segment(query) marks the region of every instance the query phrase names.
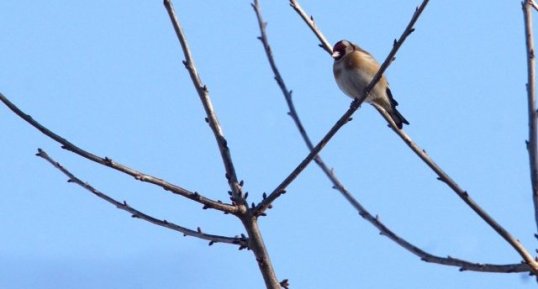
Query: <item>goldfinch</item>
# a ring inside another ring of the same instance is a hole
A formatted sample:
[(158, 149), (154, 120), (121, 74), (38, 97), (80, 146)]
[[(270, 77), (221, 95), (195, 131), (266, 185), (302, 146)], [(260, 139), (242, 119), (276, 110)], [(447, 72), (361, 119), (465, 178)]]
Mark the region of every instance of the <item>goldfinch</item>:
[[(380, 67), (379, 63), (374, 59), (372, 55), (358, 46), (346, 40), (341, 40), (334, 45), (332, 57), (334, 58), (333, 71), (335, 79), (340, 89), (347, 95), (353, 98), (359, 98)], [(396, 108), (398, 104), (394, 99), (390, 90), (384, 74), (371, 91), (366, 101), (372, 104), (376, 104), (384, 109), (391, 117), (398, 128), (401, 129), (404, 124), (410, 124), (400, 113)]]

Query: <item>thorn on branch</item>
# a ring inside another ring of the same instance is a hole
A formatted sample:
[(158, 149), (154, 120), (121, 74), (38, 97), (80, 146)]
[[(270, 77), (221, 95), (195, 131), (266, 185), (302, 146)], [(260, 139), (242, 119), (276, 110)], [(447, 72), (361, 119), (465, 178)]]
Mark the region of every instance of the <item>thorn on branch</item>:
[(188, 68), (188, 62), (185, 60), (183, 60), (182, 63), (184, 64), (185, 68), (189, 69)]
[(211, 241), (210, 241), (208, 245), (211, 246), (217, 242), (213, 240)]
[(206, 123), (209, 123), (209, 121), (208, 117), (205, 117), (204, 119)]
[(197, 231), (198, 233), (202, 233), (202, 231), (200, 227), (197, 227)]
[(111, 164), (112, 166), (112, 161), (113, 163), (112, 159), (111, 159), (107, 157), (105, 157), (104, 160), (105, 164), (110, 166)]
[(69, 183), (73, 183), (76, 182), (74, 179), (70, 178), (66, 181)]
[(266, 192), (263, 192), (262, 197), (264, 199), (266, 199), (267, 195)]

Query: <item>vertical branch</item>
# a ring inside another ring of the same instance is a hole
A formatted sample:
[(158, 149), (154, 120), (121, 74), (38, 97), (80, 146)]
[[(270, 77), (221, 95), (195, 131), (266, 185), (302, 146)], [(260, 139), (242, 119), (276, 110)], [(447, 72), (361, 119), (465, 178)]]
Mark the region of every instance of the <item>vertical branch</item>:
[(184, 64), (188, 71), (201, 100), (207, 115), (206, 119), (210, 126), (216, 138), (226, 171), (226, 177), (231, 189), (231, 197), (233, 204), (237, 206), (238, 210), (235, 214), (242, 222), (246, 230), (249, 237), (249, 248), (253, 252), (264, 280), (267, 289), (279, 289), (287, 286), (287, 279), (279, 283), (278, 281), (260, 231), (258, 226), (257, 219), (254, 208), (249, 209), (246, 202), (246, 193), (244, 197), (242, 190), (242, 182), (238, 181), (227, 143), (212, 106), (207, 87), (203, 85), (197, 71), (182, 28), (176, 16), (171, 0), (164, 0), (164, 5), (169, 15), (182, 48), (185, 58)]
[(538, 227), (538, 157), (537, 152), (538, 148), (537, 133), (537, 122), (536, 99), (536, 95), (535, 88), (536, 84), (535, 79), (535, 51), (533, 38), (532, 19), (532, 7), (536, 8), (534, 1), (525, 0), (522, 4), (525, 26), (526, 54), (527, 52), (527, 70), (528, 78), (527, 82), (528, 104), (529, 130), (529, 138), (526, 143), (529, 155), (530, 171), (532, 190), (532, 196), (535, 212), (535, 222)]
[[(255, 257), (260, 271), (264, 280), (267, 289), (279, 289), (285, 286), (281, 286), (281, 284), (278, 280), (275, 272), (270, 258), (263, 240), (257, 221), (257, 217), (251, 214), (248, 215), (243, 217), (242, 216), (241, 220), (247, 232), (249, 244), (249, 248), (253, 253)], [(288, 281), (284, 280), (282, 284)]]
[(203, 84), (197, 70), (189, 47), (182, 28), (177, 17), (171, 1), (169, 0), (164, 0), (164, 5), (168, 13), (185, 56), (183, 63), (188, 71), (198, 94), (201, 100), (207, 116), (206, 120), (209, 124), (212, 130), (218, 145), (225, 169), (226, 173), (226, 177), (232, 192), (232, 200), (234, 204), (245, 206), (247, 205), (242, 193), (242, 186), (238, 181), (228, 146), (221, 127), (219, 123), (212, 104), (207, 87), (207, 86)]

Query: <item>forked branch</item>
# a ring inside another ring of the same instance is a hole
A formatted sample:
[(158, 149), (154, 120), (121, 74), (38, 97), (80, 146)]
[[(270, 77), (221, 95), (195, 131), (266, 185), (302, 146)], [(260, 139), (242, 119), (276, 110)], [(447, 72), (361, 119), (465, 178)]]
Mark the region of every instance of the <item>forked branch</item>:
[(188, 71), (194, 86), (199, 96), (207, 115), (206, 120), (211, 128), (219, 148), (220, 153), (223, 161), (226, 173), (225, 175), (232, 192), (232, 201), (234, 204), (241, 205), (241, 210), (245, 210), (246, 205), (246, 201), (242, 193), (242, 185), (238, 180), (227, 143), (212, 104), (207, 86), (203, 84), (195, 66), (194, 60), (181, 25), (177, 17), (171, 1), (169, 0), (164, 0), (164, 5), (168, 13), (179, 41), (185, 57), (183, 63)]
[(190, 236), (209, 241), (209, 245), (213, 245), (215, 243), (225, 243), (238, 245), (240, 249), (248, 248), (248, 240), (244, 236), (238, 237), (228, 237), (204, 233), (200, 228), (194, 230), (186, 228), (165, 220), (161, 220), (146, 214), (130, 206), (125, 201), (121, 202), (103, 193), (96, 189), (88, 183), (81, 180), (59, 163), (53, 159), (42, 149), (38, 149), (38, 153), (36, 155), (44, 159), (67, 176), (68, 178), (68, 182), (76, 184), (89, 191), (98, 197), (115, 206), (120, 209), (131, 213), (133, 218), (138, 218), (147, 222), (179, 232), (186, 236)]
[(393, 48), (368, 86), (364, 90), (361, 97), (354, 99), (351, 104), (349, 109), (341, 116), (335, 124), (316, 146), (314, 147), (306, 157), (269, 195), (256, 206), (256, 214), (263, 214), (264, 212), (271, 204), (275, 200), (284, 193), (287, 187), (306, 167), (318, 154), (329, 141), (334, 136), (338, 130), (348, 122), (353, 114), (365, 100), (371, 90), (379, 80), (394, 58), (397, 52), (403, 43), (414, 30), (413, 27), (429, 1), (430, 0), (424, 0), (422, 4), (415, 11), (409, 23), (398, 40), (394, 42)]
[(61, 144), (62, 148), (72, 152), (80, 156), (100, 164), (114, 169), (134, 177), (137, 180), (153, 184), (161, 187), (166, 190), (178, 195), (182, 196), (197, 202), (203, 204), (205, 208), (211, 208), (230, 213), (234, 213), (238, 210), (236, 207), (219, 201), (215, 201), (203, 196), (197, 192), (193, 192), (176, 185), (170, 183), (164, 180), (141, 172), (114, 161), (107, 157), (100, 157), (75, 145), (59, 135), (53, 132), (35, 120), (29, 115), (25, 113), (7, 99), (4, 95), (0, 93), (0, 100), (11, 110), (18, 116), (50, 138)]
[[(337, 177), (333, 170), (328, 167), (319, 154), (314, 160), (333, 184), (333, 188), (339, 191), (342, 195), (358, 212), (364, 219), (380, 230), (380, 234), (388, 238), (408, 251), (414, 254), (426, 262), (459, 267), (461, 271), (465, 270), (485, 272), (503, 272), (507, 273), (516, 272), (524, 272), (529, 271), (529, 266), (525, 264), (508, 264), (504, 265), (492, 264), (475, 263), (456, 258), (435, 256), (417, 247), (395, 233), (379, 220), (377, 216), (375, 217), (348, 191)], [(259, 39), (263, 45), (265, 53), (278, 85), (285, 99), (289, 109), (289, 113), (307, 146), (309, 150), (313, 150), (313, 145), (304, 127), (296, 110), (292, 97), (292, 92), (287, 87), (276, 64), (269, 42), (266, 29), (267, 24), (263, 19), (259, 3), (259, 1), (255, 0), (252, 5), (256, 14), (260, 31), (260, 35)], [(306, 14), (300, 7), (296, 1), (293, 1), (301, 12), (297, 11), (301, 16)], [(326, 39), (318, 28), (316, 34), (321, 39)]]

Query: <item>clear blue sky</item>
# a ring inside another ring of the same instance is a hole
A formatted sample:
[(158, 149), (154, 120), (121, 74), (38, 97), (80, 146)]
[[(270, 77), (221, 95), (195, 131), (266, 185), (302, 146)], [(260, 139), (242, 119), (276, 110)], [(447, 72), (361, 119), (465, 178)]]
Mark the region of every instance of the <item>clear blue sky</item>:
[[(228, 189), (215, 141), (204, 120), (204, 113), (183, 64), (179, 45), (161, 1), (7, 1), (0, 1), (0, 68), (0, 91), (40, 122), (81, 147), (217, 199), (226, 200)], [(38, 146), (98, 189), (154, 216), (212, 233), (232, 236), (244, 232), (236, 218), (205, 210), (199, 205), (73, 155), (19, 119), (4, 107), (0, 107), (1, 158), (0, 189), (0, 289), (47, 288), (263, 288), (263, 282), (251, 253), (220, 243), (209, 248), (206, 242), (139, 221), (68, 182), (62, 174), (34, 155)], [(519, 1), (438, 1), (432, 1), (387, 73), (402, 114), (412, 123), (404, 129), (470, 194), (533, 253), (536, 244), (527, 155), (526, 72), (522, 14)], [(260, 224), (279, 279), (289, 278), (292, 288), (535, 288), (534, 280), (524, 275), (460, 272), (454, 267), (426, 264), (381, 235), (340, 196), (317, 167), (312, 165), (295, 181)], [(249, 1), (174, 1), (203, 80), (208, 87), (231, 150), (239, 178), (244, 179), (251, 201), (259, 201), (263, 192), (270, 192), (308, 153), (293, 124), (260, 45), (256, 20)], [(477, 262), (516, 263), (522, 259), (427, 169), (391, 130), (372, 107), (364, 105), (321, 154), (356, 198), (397, 233), (432, 254), (448, 255)], [(349, 106), (350, 100), (339, 91), (332, 77), (332, 59), (320, 48), (314, 36), (285, 1), (261, 1), (274, 54), (305, 125), (314, 140), (319, 140)], [(332, 43), (344, 37), (359, 44), (380, 59), (384, 58), (421, 1), (300, 1)]]

